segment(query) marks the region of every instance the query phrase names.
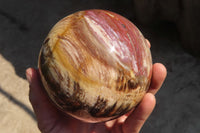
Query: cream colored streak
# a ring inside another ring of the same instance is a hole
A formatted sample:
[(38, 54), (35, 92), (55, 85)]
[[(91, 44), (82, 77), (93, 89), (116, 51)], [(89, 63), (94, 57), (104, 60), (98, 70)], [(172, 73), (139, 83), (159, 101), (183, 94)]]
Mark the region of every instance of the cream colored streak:
[[(144, 39), (141, 39), (142, 43), (142, 46), (144, 50), (142, 53), (143, 58), (144, 56), (143, 63), (143, 67), (147, 70), (146, 73), (147, 71), (146, 75), (149, 75), (150, 73), (150, 69), (152, 69), (148, 66), (151, 66), (148, 64), (151, 64), (151, 60), (151, 54), (149, 54), (150, 52), (150, 50), (146, 42), (146, 41), (141, 33), (139, 31), (140, 38), (142, 38)], [(148, 56), (149, 57), (147, 59), (146, 56)], [(147, 55), (150, 55), (150, 56), (149, 56)]]
[[(107, 88), (105, 85), (103, 88), (103, 85), (100, 89), (98, 88), (92, 88), (101, 93), (98, 94), (102, 94), (102, 95), (104, 98), (109, 100), (108, 106), (109, 105), (113, 105), (115, 100), (113, 99), (117, 99), (118, 101), (122, 101), (123, 103), (130, 102), (130, 101), (125, 100), (126, 98), (126, 94), (122, 95), (122, 93), (117, 92), (115, 89), (116, 86), (111, 86), (111, 88)], [(98, 25), (93, 21), (86, 17), (85, 16), (86, 21), (91, 28), (96, 32), (98, 36), (102, 37), (101, 39), (106, 43), (107, 43), (109, 47), (113, 46), (108, 44), (111, 44), (110, 40), (111, 40), (107, 34), (104, 30), (103, 28)], [(106, 71), (108, 73), (107, 75), (111, 74), (110, 75), (109, 77), (113, 80), (111, 81), (115, 81), (117, 80), (113, 78), (118, 76), (116, 72), (111, 70), (107, 68), (103, 69), (98, 67), (98, 62), (96, 62), (95, 69), (97, 70), (94, 70), (94, 67), (92, 68), (94, 71), (98, 70)], [(108, 54), (112, 56), (112, 58), (116, 60), (121, 65), (125, 68), (129, 70), (129, 67), (125, 66), (118, 58), (115, 54)], [(135, 104), (135, 102), (139, 99), (135, 99), (134, 96), (139, 94), (137, 90), (138, 89), (134, 90), (129, 94), (131, 94), (133, 99), (132, 98), (133, 103), (131, 104)], [(95, 95), (99, 93), (92, 91), (88, 92), (91, 93), (95, 100)], [(95, 42), (95, 44), (97, 44), (99, 48), (103, 46), (98, 42)], [(114, 93), (116, 94), (112, 95), (114, 97), (110, 97), (110, 93)], [(131, 76), (134, 77), (135, 77), (134, 73), (131, 73)], [(120, 106), (122, 103), (119, 102), (117, 106)], [(90, 37), (95, 38), (91, 35), (87, 35)], [(110, 48), (113, 50), (114, 50), (114, 48)], [(112, 84), (111, 82), (111, 85), (113, 85), (116, 83)], [(84, 32), (87, 33), (89, 34), (89, 32)], [(124, 100), (119, 100), (119, 99), (123, 99)], [(104, 48), (104, 50), (108, 50), (106, 49)], [(100, 63), (99, 66), (101, 65)], [(99, 74), (101, 75), (100, 72)], [(86, 28), (85, 30), (87, 30)], [(97, 67), (98, 69), (96, 69)], [(94, 42), (94, 39), (93, 40)], [(136, 100), (133, 100), (134, 99)]]
[[(114, 51), (113, 52), (116, 54), (110, 54), (111, 57), (115, 60), (122, 66), (126, 69), (129, 70), (131, 69), (127, 66), (125, 65), (124, 64), (124, 63), (120, 61), (118, 57), (116, 55), (117, 53), (115, 49), (117, 49), (112, 47), (113, 46), (117, 46), (112, 44), (114, 43), (110, 40), (112, 40), (102, 27), (99, 25), (97, 23), (86, 16), (85, 15), (85, 19), (88, 24), (91, 28), (92, 29), (93, 29), (95, 33), (96, 33), (99, 38), (100, 36), (102, 41), (103, 39), (103, 41), (108, 47), (108, 48), (104, 50), (107, 50), (108, 53), (110, 53), (110, 49)], [(118, 55), (121, 56), (121, 55), (122, 54)], [(116, 43), (118, 42), (113, 42)], [(101, 46), (100, 44), (99, 47)]]
[[(128, 103), (131, 101), (126, 100), (126, 93), (121, 93), (115, 90), (115, 83), (117, 76), (118, 73), (112, 68), (102, 67), (102, 65), (97, 59), (93, 58), (93, 63), (87, 65), (88, 72), (92, 72), (93, 73), (88, 73), (88, 78), (95, 79), (96, 79), (100, 78), (101, 82), (105, 81), (105, 77), (102, 76), (108, 76), (108, 80), (106, 82), (110, 85), (114, 85), (112, 86), (107, 86), (89, 85), (80, 80), (80, 86), (85, 89), (84, 90), (86, 95), (85, 97), (85, 101), (90, 101), (90, 106), (93, 106), (96, 102), (97, 99), (100, 93), (103, 98), (108, 100), (108, 106), (112, 106), (116, 100), (120, 101), (117, 106), (119, 106), (123, 103)], [(85, 18), (85, 19), (89, 26), (96, 32), (98, 36), (100, 36), (103, 41), (110, 47), (112, 46), (110, 41), (111, 40), (103, 28), (98, 25), (93, 21), (86, 17)], [(58, 29), (54, 31), (49, 35), (51, 39), (52, 38), (57, 38), (58, 33), (59, 29), (61, 31), (65, 31), (59, 28), (61, 27), (58, 23), (56, 26)], [(130, 69), (130, 68), (126, 66), (120, 61), (116, 55), (117, 54), (109, 54), (110, 56), (122, 66), (128, 70)], [(139, 99), (134, 99), (135, 95), (139, 95), (137, 89), (128, 94), (133, 98), (129, 100), (133, 101), (133, 105)], [(108, 50), (100, 44), (98, 40), (92, 40), (97, 42), (94, 43), (101, 49)], [(67, 69), (59, 63), (61, 62), (56, 62), (58, 63), (54, 65), (57, 65), (58, 69), (63, 70)], [(66, 50), (70, 51), (77, 51), (72, 47), (68, 41), (68, 45)], [(67, 76), (68, 76), (66, 71), (62, 71), (62, 75)], [(90, 38), (94, 37), (88, 32), (84, 33), (87, 34)], [(55, 40), (51, 40), (51, 44), (56, 44), (54, 43), (58, 40), (56, 39)], [(78, 53), (74, 52), (73, 52), (74, 56), (79, 57)], [(111, 58), (107, 58), (107, 59), (110, 64), (110, 59)], [(72, 94), (74, 92), (69, 90), (67, 90)], [(114, 62), (117, 67), (117, 64), (113, 61), (111, 61), (113, 64)], [(66, 84), (64, 83), (60, 83), (64, 86)], [(114, 95), (110, 96), (111, 93), (114, 93)], [(60, 24), (64, 25), (64, 22)], [(68, 22), (65, 22), (67, 26)], [(77, 59), (73, 59), (74, 62)], [(73, 90), (73, 86), (71, 86), (72, 88), (71, 89)], [(86, 28), (86, 26), (81, 27)], [(85, 29), (84, 29), (85, 31), (89, 29)], [(99, 77), (99, 75), (101, 76), (103, 77)], [(64, 81), (62, 82), (66, 82), (68, 81)], [(76, 64), (77, 66), (77, 61)], [(70, 77), (70, 72), (69, 75)], [(133, 76), (135, 75), (130, 75)]]
[[(136, 73), (138, 72), (137, 60), (136, 60), (134, 55), (132, 55), (133, 60), (132, 58), (133, 64), (132, 63), (133, 67), (133, 68)], [(132, 46), (133, 49), (134, 47), (134, 45), (132, 40), (129, 34), (127, 32), (127, 35)]]

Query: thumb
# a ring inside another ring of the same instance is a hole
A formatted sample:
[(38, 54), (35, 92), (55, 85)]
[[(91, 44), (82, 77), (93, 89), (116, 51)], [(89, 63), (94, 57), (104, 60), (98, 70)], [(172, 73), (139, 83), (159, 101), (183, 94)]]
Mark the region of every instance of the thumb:
[[(52, 123), (55, 119), (59, 117), (58, 114), (59, 114), (57, 109), (52, 105), (45, 91), (44, 90), (43, 86), (41, 82), (39, 73), (36, 69), (30, 68), (29, 67), (26, 71), (26, 76), (28, 81), (30, 85), (29, 98), (32, 105), (34, 111), (36, 115), (36, 117), (38, 121), (38, 125), (41, 126), (45, 125), (49, 123)], [(44, 127), (39, 127), (40, 129)]]
[(149, 93), (147, 93), (144, 97), (140, 104), (138, 106), (130, 115), (126, 120), (123, 126), (123, 131), (126, 133), (139, 133), (140, 129), (141, 129), (145, 122), (148, 118), (153, 110), (155, 106), (156, 100), (155, 101), (155, 96), (153, 94)]

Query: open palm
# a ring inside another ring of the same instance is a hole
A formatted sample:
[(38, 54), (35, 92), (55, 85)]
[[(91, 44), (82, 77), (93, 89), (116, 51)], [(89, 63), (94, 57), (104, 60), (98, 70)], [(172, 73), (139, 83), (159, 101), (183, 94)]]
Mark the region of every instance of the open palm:
[(31, 68), (27, 69), (26, 73), (30, 86), (30, 91), (29, 95), (30, 101), (33, 107), (38, 122), (38, 126), (42, 133), (48, 133), (138, 133), (145, 122), (153, 110), (155, 106), (156, 101), (154, 95), (160, 88), (166, 76), (166, 69), (161, 63), (157, 63), (153, 65), (153, 74), (151, 83), (150, 88), (148, 92), (144, 97), (140, 104), (132, 111), (114, 120), (102, 123), (86, 123), (64, 114), (55, 108), (50, 101), (42, 85), (40, 77), (38, 70)]

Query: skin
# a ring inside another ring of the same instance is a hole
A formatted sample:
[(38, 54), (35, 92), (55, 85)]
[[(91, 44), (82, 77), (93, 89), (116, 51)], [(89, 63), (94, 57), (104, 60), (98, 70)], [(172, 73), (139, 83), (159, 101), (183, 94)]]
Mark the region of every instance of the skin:
[(102, 123), (86, 123), (76, 119), (59, 111), (50, 101), (43, 87), (38, 70), (33, 68), (28, 68), (26, 71), (27, 80), (28, 80), (30, 88), (29, 97), (31, 103), (37, 119), (39, 128), (42, 133), (139, 133), (146, 120), (147, 120), (154, 108), (156, 103), (155, 95), (162, 85), (166, 77), (167, 73), (165, 66), (159, 63), (155, 63), (153, 66), (152, 81), (149, 90), (140, 103), (137, 107), (130, 112), (122, 116), (117, 119)]

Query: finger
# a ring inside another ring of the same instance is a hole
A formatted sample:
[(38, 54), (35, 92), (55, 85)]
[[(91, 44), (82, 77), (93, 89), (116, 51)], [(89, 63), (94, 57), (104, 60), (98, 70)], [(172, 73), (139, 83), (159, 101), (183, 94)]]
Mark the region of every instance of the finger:
[(40, 80), (40, 76), (38, 71), (32, 68), (30, 68), (26, 70), (26, 74), (28, 82), (29, 82), (30, 86), (29, 98), (32, 105), (38, 121), (45, 120), (45, 119), (48, 120), (48, 118), (56, 117), (56, 113), (57, 111), (51, 103), (50, 104), (49, 98), (48, 98)]
[(120, 124), (124, 123), (124, 122), (131, 113), (133, 112), (134, 108), (132, 110), (125, 114), (116, 119), (106, 122), (105, 125), (108, 129), (112, 129), (114, 125), (115, 127), (115, 124)]
[(166, 77), (167, 73), (167, 71), (164, 65), (160, 63), (155, 63), (153, 66), (152, 77), (149, 91), (147, 92), (154, 94), (156, 94), (158, 90), (159, 90), (163, 83)]
[(125, 133), (138, 133), (146, 120), (147, 120), (153, 110), (155, 106), (156, 100), (155, 101), (155, 96), (153, 94), (149, 93), (147, 93), (144, 97), (140, 104), (139, 105), (126, 120), (122, 127), (122, 128), (124, 132)]
[(148, 39), (145, 39), (150, 49), (151, 45)]
[(128, 117), (135, 109), (134, 107), (132, 110), (118, 118), (117, 122), (118, 120), (118, 123), (124, 123), (124, 122)]
[(34, 107), (40, 105), (39, 103), (38, 105), (39, 101), (39, 100), (43, 102), (47, 100), (43, 91), (42, 85), (40, 81), (40, 77), (38, 72), (36, 72), (38, 71), (32, 68), (30, 68), (26, 70), (26, 76), (29, 83), (30, 89), (29, 95), (30, 101), (34, 106)]
[(106, 128), (108, 129), (112, 129), (112, 128), (116, 122), (118, 120), (116, 119), (109, 121), (105, 123)]

